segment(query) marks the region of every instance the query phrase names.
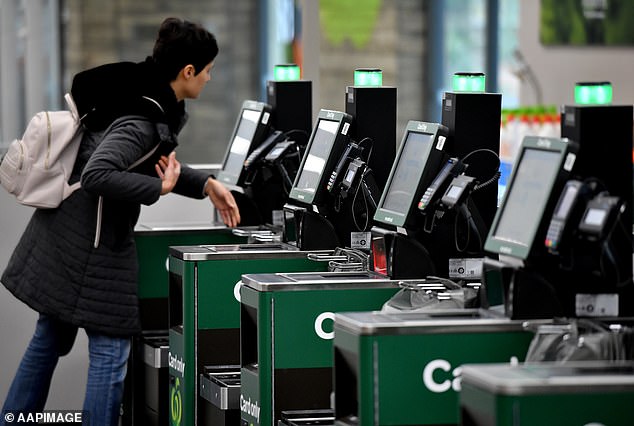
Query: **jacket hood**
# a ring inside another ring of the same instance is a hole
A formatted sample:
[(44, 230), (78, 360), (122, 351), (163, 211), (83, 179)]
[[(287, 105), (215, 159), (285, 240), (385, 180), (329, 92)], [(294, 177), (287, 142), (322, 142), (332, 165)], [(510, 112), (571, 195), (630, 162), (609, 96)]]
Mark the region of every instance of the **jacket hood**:
[(127, 115), (141, 115), (153, 121), (164, 122), (176, 133), (181, 129), (187, 117), (185, 111), (184, 102), (178, 102), (168, 81), (161, 81), (159, 72), (149, 56), (144, 62), (137, 63), (131, 62), (122, 62), (107, 64), (80, 72), (73, 78), (71, 93), (77, 106), (82, 122), (89, 130), (96, 131), (105, 129), (117, 118)]

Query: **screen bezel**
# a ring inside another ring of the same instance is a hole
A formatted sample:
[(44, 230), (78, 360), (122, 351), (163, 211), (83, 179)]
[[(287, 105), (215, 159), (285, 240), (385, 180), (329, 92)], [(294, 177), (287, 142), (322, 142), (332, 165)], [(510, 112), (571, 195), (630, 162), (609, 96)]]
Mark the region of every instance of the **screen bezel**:
[(246, 160), (251, 152), (259, 145), (270, 126), (270, 117), (272, 109), (271, 106), (265, 103), (246, 99), (243, 103), (236, 120), (234, 126), (225, 154), (222, 164), (222, 167), (218, 174), (217, 179), (225, 184), (236, 185), (240, 184), (244, 168), (241, 168), (238, 174), (231, 173), (225, 170), (228, 161), (231, 154), (231, 149), (237, 133), (245, 110), (249, 110), (258, 112), (258, 119), (254, 133), (248, 149), (243, 159)]
[[(537, 238), (540, 233), (545, 233), (557, 203), (564, 183), (574, 163), (575, 145), (566, 139), (526, 136), (523, 141), (516, 165), (512, 171), (504, 198), (495, 216), (485, 243), (485, 251), (502, 255), (506, 255), (525, 260), (533, 253), (539, 241), (543, 244), (544, 239)], [(499, 223), (507, 208), (507, 202), (512, 191), (517, 174), (527, 150), (538, 150), (558, 153), (559, 158), (557, 170), (552, 179), (545, 183), (545, 188), (550, 188), (541, 217), (537, 222), (532, 224), (530, 243), (526, 245), (497, 237), (496, 233)]]
[[(342, 153), (348, 141), (350, 128), (352, 117), (347, 113), (322, 109), (319, 114), (315, 123), (307, 146), (289, 194), (289, 199), (293, 200), (299, 203), (309, 205), (319, 203), (323, 199), (326, 183), (335, 165)], [(334, 122), (338, 123), (334, 140), (323, 168), (317, 180), (316, 188), (314, 192), (309, 191), (297, 188), (298, 183), (312, 147), (319, 125), (322, 120)]]
[[(440, 124), (415, 121), (408, 122), (393, 164), (374, 216), (374, 221), (384, 224), (394, 226), (403, 226), (416, 224), (412, 213), (416, 208), (415, 204), (420, 198), (424, 190), (429, 186), (447, 157), (444, 150), (444, 142), (448, 133), (447, 128)], [(410, 133), (416, 133), (430, 135), (433, 137), (427, 153), (427, 160), (425, 166), (419, 171), (416, 188), (410, 193), (409, 208), (405, 214), (387, 209), (384, 206), (387, 197), (399, 163), (405, 148), (405, 143), (408, 139)]]

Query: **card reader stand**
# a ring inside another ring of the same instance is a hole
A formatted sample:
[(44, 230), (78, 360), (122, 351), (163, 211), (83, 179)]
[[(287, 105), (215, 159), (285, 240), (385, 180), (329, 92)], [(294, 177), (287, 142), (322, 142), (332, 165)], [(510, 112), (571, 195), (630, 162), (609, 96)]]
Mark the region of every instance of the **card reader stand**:
[(515, 259), (500, 256), (500, 261), (486, 257), (483, 262), (483, 277), (480, 292), (480, 303), (482, 308), (496, 310), (503, 310), (504, 315), (511, 319), (544, 319), (567, 316), (570, 312), (574, 312), (574, 306), (565, 306), (563, 301), (569, 301), (573, 299), (561, 293), (564, 286), (553, 286), (552, 281), (553, 273), (556, 269), (556, 264), (546, 257), (542, 257), (538, 260), (523, 265)]
[(300, 250), (324, 250), (333, 249), (341, 246), (335, 229), (331, 222), (322, 215), (312, 210), (312, 207), (303, 207), (287, 204), (284, 207), (285, 222), (284, 227), (284, 237), (286, 242), (291, 244), (294, 242)]
[(265, 221), (260, 211), (260, 209), (253, 199), (244, 193), (234, 190), (230, 190), (236, 202), (240, 215), (240, 226), (253, 226), (262, 225), (266, 223), (272, 223)]
[(302, 212), (299, 229), (298, 238), (298, 247), (302, 250), (309, 250), (332, 249), (341, 246), (340, 242), (335, 229), (331, 222), (323, 216), (311, 210), (307, 209)]
[(512, 319), (543, 319), (564, 316), (570, 307), (563, 307), (561, 300), (568, 300), (571, 298), (562, 298), (557, 293), (553, 285), (549, 282), (539, 273), (533, 269), (523, 268), (518, 268), (513, 270), (510, 276), (510, 282), (504, 283), (506, 296), (505, 305), (505, 310), (506, 316)]
[[(376, 210), (378, 200), (380, 199), (381, 193), (374, 176), (374, 170), (367, 168), (363, 172), (357, 171), (358, 176), (353, 178), (354, 182), (344, 190), (342, 190), (336, 202), (336, 210), (332, 208), (328, 215), (328, 220), (332, 223), (340, 243), (340, 247), (350, 247), (353, 245), (351, 235), (352, 232), (365, 232), (370, 231), (372, 220)], [(358, 159), (354, 161), (358, 164), (365, 164)]]
[[(634, 288), (629, 280), (618, 281), (619, 275), (605, 273), (606, 268), (601, 269), (596, 265), (600, 263), (598, 249), (593, 250), (589, 248), (591, 242), (579, 240), (574, 252), (583, 255), (574, 260), (573, 269), (563, 269), (558, 256), (539, 256), (529, 259), (522, 265), (501, 255), (499, 261), (485, 258), (483, 269), (484, 277), (481, 290), (481, 306), (487, 308), (502, 305), (506, 316), (512, 319), (537, 319), (557, 317), (630, 317), (634, 315), (632, 303), (634, 299)], [(622, 245), (621, 250), (615, 250), (616, 254), (632, 256), (627, 241), (619, 242), (615, 245)], [(616, 259), (615, 264), (619, 267), (626, 262), (620, 262)], [(615, 239), (622, 238), (616, 234)]]
[[(436, 218), (434, 226), (430, 231), (421, 230), (412, 235), (422, 246), (430, 248), (429, 255), (435, 267), (435, 274), (442, 277), (450, 277), (449, 264), (450, 259), (457, 259), (482, 258), (484, 254), (483, 249), (484, 241), (488, 232), (488, 228), (474, 202), (470, 199), (459, 207), (462, 211), (450, 210), (443, 211), (442, 219)], [(457, 245), (461, 247), (459, 251)]]
[[(401, 279), (422, 278), (432, 275), (436, 275), (436, 270), (430, 254), (424, 246), (416, 239), (398, 232), (382, 228), (374, 227), (372, 230), (372, 241), (375, 271), (380, 273), (382, 268), (376, 266), (381, 264), (385, 265), (385, 269), (384, 273), (392, 279)], [(384, 253), (384, 259), (380, 259), (376, 256), (383, 256)]]

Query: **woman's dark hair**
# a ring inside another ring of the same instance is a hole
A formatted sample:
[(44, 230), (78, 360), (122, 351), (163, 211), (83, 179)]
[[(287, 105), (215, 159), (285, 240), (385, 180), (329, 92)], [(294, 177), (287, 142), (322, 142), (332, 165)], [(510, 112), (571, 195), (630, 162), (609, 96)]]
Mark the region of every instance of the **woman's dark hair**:
[(190, 64), (194, 66), (196, 75), (202, 71), (217, 56), (219, 49), (214, 35), (198, 24), (176, 18), (167, 18), (162, 23), (154, 46), (152, 58), (154, 62), (158, 67), (163, 78), (169, 81), (175, 80), (178, 74), (186, 65)]

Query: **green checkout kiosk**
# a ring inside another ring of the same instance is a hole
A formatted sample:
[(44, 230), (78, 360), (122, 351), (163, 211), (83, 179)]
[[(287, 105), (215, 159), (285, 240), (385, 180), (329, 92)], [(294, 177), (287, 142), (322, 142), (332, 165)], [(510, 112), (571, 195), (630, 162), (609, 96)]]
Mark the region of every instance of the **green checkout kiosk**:
[(241, 295), (241, 365), (242, 385), (240, 398), (241, 422), (251, 425), (276, 425), (281, 418), (282, 411), (327, 409), (331, 406), (332, 378), (332, 356), (333, 322), (335, 312), (355, 310), (362, 311), (378, 309), (399, 290), (397, 282), (372, 272), (329, 272), (313, 273), (244, 274), (242, 278), (243, 284)]
[(460, 400), (462, 426), (629, 426), (634, 424), (634, 414), (631, 407), (634, 402), (634, 365), (630, 362), (586, 362), (571, 362), (564, 365), (551, 363), (514, 366), (496, 364), (475, 366), (466, 364), (463, 368), (463, 385)]
[[(632, 106), (598, 105), (597, 99), (611, 99), (611, 86), (607, 83), (579, 83), (575, 90), (576, 105), (562, 107), (562, 134), (573, 140), (566, 144), (547, 139), (524, 140), (518, 163), (511, 177), (511, 185), (487, 240), (487, 251), (501, 255), (497, 261), (485, 260), (485, 294), (489, 300), (497, 299), (503, 303), (506, 316), (516, 318), (564, 316), (595, 324), (593, 335), (581, 335), (574, 346), (565, 338), (559, 346), (551, 337), (543, 351), (545, 361), (517, 366), (499, 365), (466, 365), (463, 370), (463, 385), (460, 400), (462, 426), (593, 425), (616, 426), (634, 424), (631, 406), (634, 401), (634, 371), (632, 367), (632, 343), (630, 326), (634, 309), (634, 284), (632, 280), (632, 165), (630, 155), (632, 147)], [(623, 353), (614, 350), (618, 330), (627, 330)], [(610, 338), (592, 351), (587, 351), (586, 342), (596, 341), (596, 336)], [(610, 330), (604, 334), (596, 333), (603, 327)], [(610, 149), (605, 151), (605, 140), (610, 140)]]
[(258, 233), (269, 238), (274, 232), (265, 227), (245, 227), (235, 231), (222, 225), (215, 225), (211, 223), (192, 223), (176, 225), (164, 223), (139, 223), (135, 229), (135, 240), (139, 261), (139, 285), (138, 290), (142, 330), (142, 334), (133, 340), (129, 363), (124, 406), (123, 425), (141, 424), (152, 425), (167, 424), (168, 409), (167, 398), (161, 395), (159, 389), (167, 389), (168, 317), (168, 309), (169, 277), (168, 273), (169, 247), (175, 245), (226, 244), (237, 244), (246, 243)]
[[(217, 374), (226, 375), (239, 370), (240, 356), (240, 291), (242, 274), (252, 272), (303, 271), (324, 271), (327, 267), (327, 262), (309, 259), (306, 252), (284, 243), (276, 244), (214, 245), (170, 247), (169, 271), (169, 375), (170, 409), (169, 416), (171, 425), (188, 425), (205, 424), (205, 417), (226, 417), (232, 411), (237, 412), (234, 407), (222, 402), (215, 408), (228, 407), (220, 413), (204, 401), (198, 394), (201, 374), (210, 379), (217, 378)], [(227, 386), (226, 392), (231, 392), (232, 386)]]
[(421, 313), (346, 312), (336, 314), (334, 332), (334, 371), (335, 417), (337, 425), (456, 425), (459, 419), (458, 406), (461, 377), (461, 366), (466, 363), (519, 362), (523, 361), (534, 333), (525, 327), (524, 321), (510, 320), (490, 312), (476, 309), (463, 309)]

